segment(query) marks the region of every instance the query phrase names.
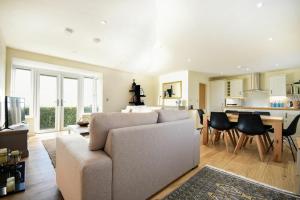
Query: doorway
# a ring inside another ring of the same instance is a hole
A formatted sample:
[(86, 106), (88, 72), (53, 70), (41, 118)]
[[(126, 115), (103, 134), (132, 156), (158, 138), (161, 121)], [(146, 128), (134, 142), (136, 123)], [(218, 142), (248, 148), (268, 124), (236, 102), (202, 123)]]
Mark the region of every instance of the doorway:
[(62, 74), (48, 73), (40, 73), (38, 76), (38, 85), (37, 100), (37, 110), (38, 132), (61, 131), (65, 129), (68, 125), (75, 124), (78, 120), (79, 114), (79, 79), (75, 77), (70, 76), (66, 76)]
[(206, 110), (206, 84), (200, 83), (199, 86), (199, 109)]

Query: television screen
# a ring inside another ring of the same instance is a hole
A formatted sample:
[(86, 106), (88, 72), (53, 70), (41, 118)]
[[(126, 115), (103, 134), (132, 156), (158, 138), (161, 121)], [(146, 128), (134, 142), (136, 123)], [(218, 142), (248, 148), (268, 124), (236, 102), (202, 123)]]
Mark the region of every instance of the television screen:
[(5, 101), (5, 117), (6, 119), (5, 128), (8, 128), (13, 125), (17, 125), (20, 124), (25, 121), (25, 100), (24, 98), (16, 97), (12, 97), (6, 96)]

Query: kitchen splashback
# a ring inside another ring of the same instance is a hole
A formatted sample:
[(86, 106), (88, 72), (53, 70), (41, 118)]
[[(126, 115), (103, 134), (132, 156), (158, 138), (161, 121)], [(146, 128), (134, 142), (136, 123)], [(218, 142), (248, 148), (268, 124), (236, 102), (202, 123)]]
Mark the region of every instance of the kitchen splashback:
[(245, 94), (244, 102), (244, 106), (247, 106), (252, 107), (250, 106), (257, 107), (268, 107), (270, 106), (269, 95), (269, 94), (261, 92), (250, 92), (252, 93)]

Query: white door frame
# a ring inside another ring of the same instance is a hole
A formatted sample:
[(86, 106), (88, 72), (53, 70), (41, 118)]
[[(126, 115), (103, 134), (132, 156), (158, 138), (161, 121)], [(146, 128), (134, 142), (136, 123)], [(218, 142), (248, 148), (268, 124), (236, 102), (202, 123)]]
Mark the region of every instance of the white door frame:
[[(36, 86), (36, 115), (35, 117), (36, 121), (35, 123), (36, 127), (35, 127), (38, 133), (43, 133), (48, 132), (59, 131), (59, 126), (58, 122), (62, 121), (61, 120), (60, 116), (61, 108), (59, 103), (59, 99), (61, 99), (61, 87), (60, 89), (61, 76), (59, 73), (51, 71), (42, 70), (38, 70), (36, 74), (37, 83)], [(49, 129), (41, 130), (40, 127), (40, 83), (40, 76), (49, 76), (56, 77), (56, 89), (57, 97), (55, 111), (55, 128), (53, 129)]]
[(76, 75), (63, 73), (61, 75), (61, 83), (60, 88), (61, 88), (60, 103), (61, 110), (60, 113), (60, 130), (67, 130), (67, 127), (65, 127), (64, 122), (64, 86), (64, 78), (67, 78), (77, 80), (77, 108), (76, 117), (76, 121), (78, 121), (81, 113), (82, 113), (81, 110), (82, 105), (81, 104), (81, 99), (82, 99), (80, 94), (81, 90), (81, 77)]

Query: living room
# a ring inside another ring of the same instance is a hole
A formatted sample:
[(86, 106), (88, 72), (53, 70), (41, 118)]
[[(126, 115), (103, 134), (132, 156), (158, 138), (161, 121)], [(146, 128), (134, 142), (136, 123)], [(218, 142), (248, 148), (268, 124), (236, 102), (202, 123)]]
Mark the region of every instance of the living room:
[(0, 6), (0, 198), (5, 199), (68, 199), (73, 200), (108, 199), (300, 199), (300, 129), (298, 125), (300, 106), (300, 4), (297, 0), (229, 1), (139, 1), (135, 0), (121, 1), (43, 1), (31, 0), (27, 1), (2, 0)]

